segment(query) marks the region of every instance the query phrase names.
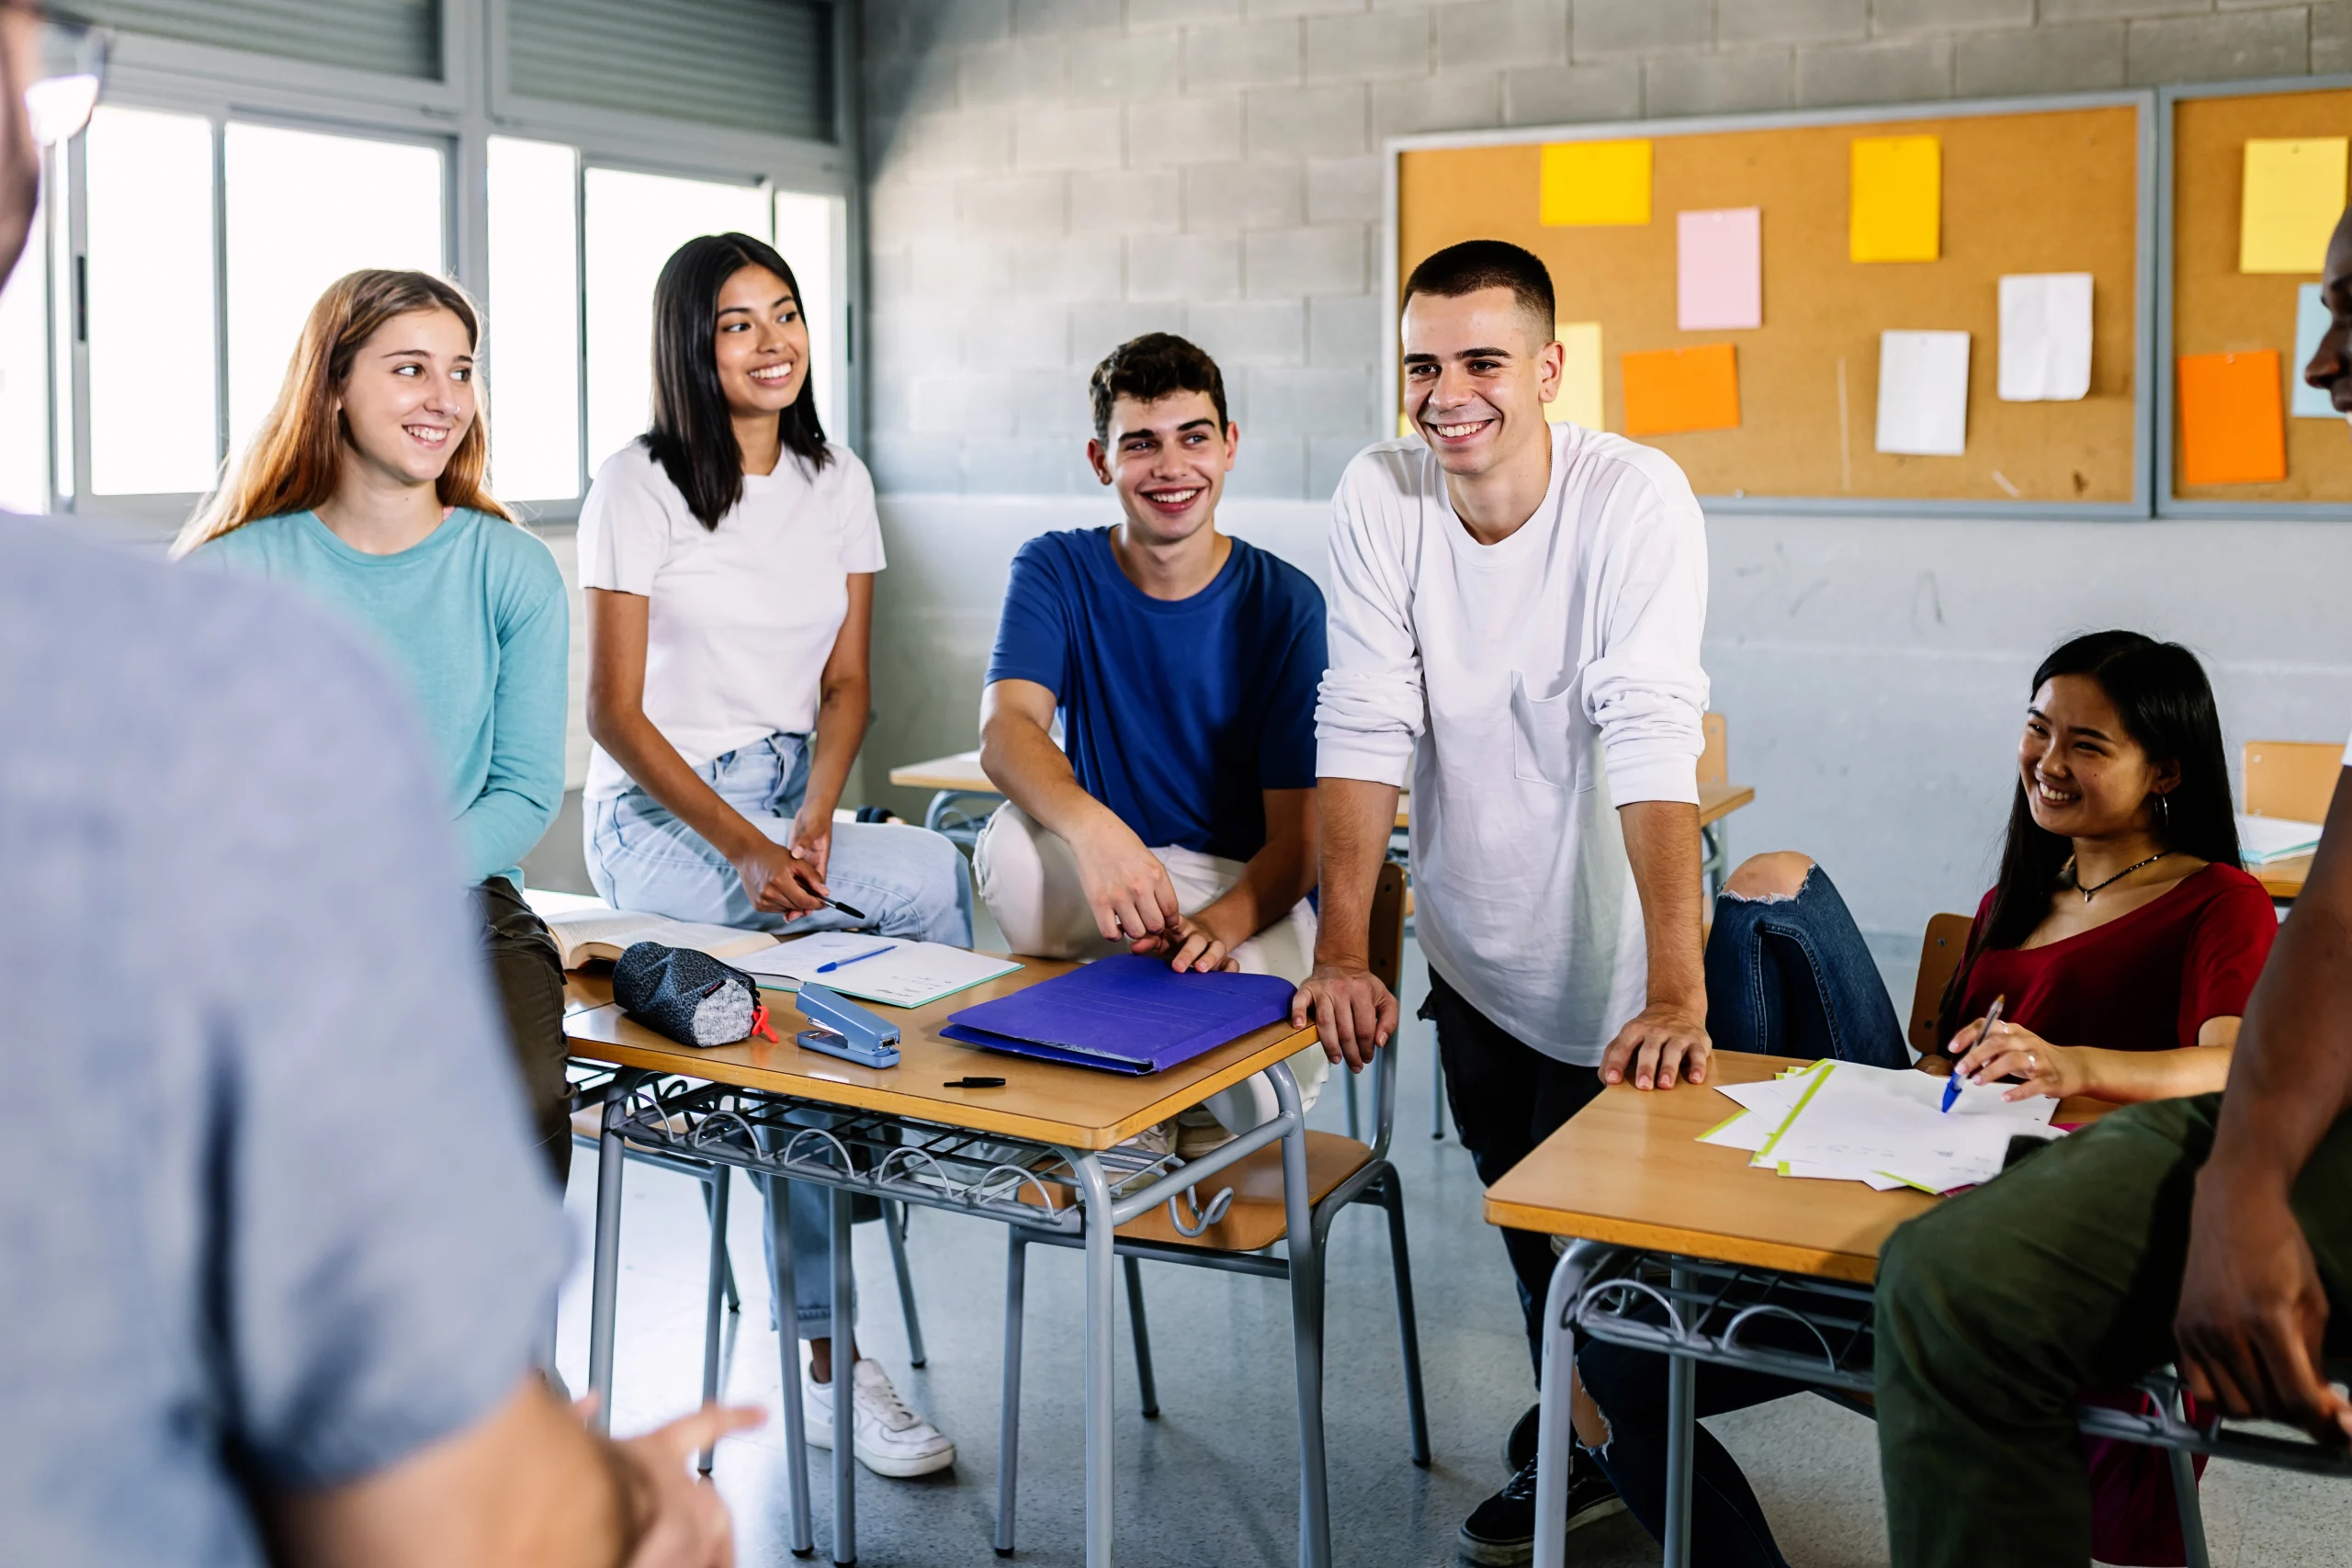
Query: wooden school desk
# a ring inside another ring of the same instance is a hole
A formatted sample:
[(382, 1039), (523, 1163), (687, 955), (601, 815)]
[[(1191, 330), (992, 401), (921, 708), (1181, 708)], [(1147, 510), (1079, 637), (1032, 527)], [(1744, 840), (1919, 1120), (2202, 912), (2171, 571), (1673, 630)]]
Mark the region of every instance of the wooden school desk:
[[(784, 992), (763, 991), (779, 1043), (755, 1039), (710, 1050), (684, 1046), (633, 1022), (611, 1003), (608, 980), (572, 975), (565, 1028), (572, 1058), (617, 1069), (605, 1093), (594, 1251), (590, 1384), (609, 1410), (624, 1143), (831, 1188), (834, 1300), (850, 1296), (848, 1224), (854, 1191), (1082, 1237), (1086, 1259), (1085, 1532), (1088, 1568), (1108, 1568), (1113, 1557), (1114, 1231), (1267, 1145), (1281, 1142), (1301, 1432), (1301, 1559), (1312, 1568), (1329, 1568), (1329, 1536), (1321, 1420), (1321, 1374), (1304, 1117), (1285, 1059), (1315, 1038), (1283, 1021), (1161, 1073), (1135, 1077), (988, 1053), (939, 1036), (949, 1014), (1072, 969), (1073, 964), (1028, 960), (1022, 970), (919, 1009), (872, 1008), (900, 1029), (900, 1065), (876, 1070), (793, 1043), (805, 1023)], [(1267, 1123), (1169, 1174), (1170, 1160), (1116, 1147), (1126, 1139), (1262, 1069), (1272, 1078), (1282, 1112)], [(796, 1552), (811, 1545), (796, 1345), (787, 1329), (781, 1343)], [(833, 1452), (834, 1561), (854, 1560), (854, 1444), (840, 1431)], [(791, 1258), (786, 1205), (772, 1205), (779, 1299), (790, 1299)], [(1004, 1077), (1003, 1088), (966, 1089), (943, 1087), (967, 1075)]]
[[(1874, 1191), (1859, 1182), (1786, 1178), (1749, 1166), (1749, 1153), (1694, 1141), (1737, 1108), (1706, 1084), (1645, 1092), (1624, 1084), (1610, 1087), (1486, 1192), (1484, 1213), (1490, 1224), (1577, 1239), (1555, 1269), (1545, 1309), (1535, 1568), (1560, 1568), (1563, 1559), (1568, 1380), (1553, 1372), (1572, 1354), (1572, 1314), (1588, 1292), (1623, 1276), (1644, 1253), (1728, 1268), (1697, 1270), (1699, 1294), (1730, 1280), (1735, 1268), (1826, 1282), (1816, 1299), (1866, 1315), (1879, 1250), (1895, 1227), (1939, 1201), (1917, 1190)], [(1689, 1562), (1689, 1499), (1695, 1359), (1721, 1359), (1694, 1334), (1669, 1348), (1669, 1449), (1665, 1562), (1673, 1568)], [(1759, 1081), (1802, 1061), (1719, 1051), (1711, 1057), (1710, 1083)], [(1759, 1368), (1857, 1393), (1868, 1389), (1868, 1367), (1811, 1368), (1796, 1357)], [(2101, 1101), (2074, 1098), (2062, 1102), (2054, 1121), (2090, 1121), (2112, 1108)]]

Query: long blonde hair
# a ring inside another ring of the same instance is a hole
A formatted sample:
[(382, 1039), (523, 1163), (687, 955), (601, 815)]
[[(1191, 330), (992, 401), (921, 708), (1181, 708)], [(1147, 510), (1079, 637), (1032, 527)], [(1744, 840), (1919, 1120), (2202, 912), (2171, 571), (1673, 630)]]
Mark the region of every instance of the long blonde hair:
[[(314, 509), (334, 495), (347, 434), (335, 402), (360, 347), (389, 320), (410, 313), (447, 309), (464, 324), (470, 346), (479, 345), (480, 316), (470, 299), (454, 284), (424, 272), (365, 268), (346, 275), (327, 288), (309, 314), (278, 396), (244, 453), (180, 532), (171, 551), (175, 558), (260, 518)], [(475, 509), (513, 522), (514, 515), (484, 490), (488, 439), (484, 413), (480, 408), (436, 483), (442, 505)]]

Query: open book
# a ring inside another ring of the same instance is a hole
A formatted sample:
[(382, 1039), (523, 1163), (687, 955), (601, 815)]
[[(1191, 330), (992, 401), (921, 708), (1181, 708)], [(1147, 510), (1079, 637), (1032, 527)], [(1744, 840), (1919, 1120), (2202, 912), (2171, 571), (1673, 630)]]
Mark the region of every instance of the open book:
[(527, 888), (523, 896), (548, 926), (558, 945), (565, 970), (576, 969), (591, 960), (617, 960), (629, 945), (650, 940), (668, 946), (696, 949), (718, 958), (731, 958), (774, 946), (778, 940), (772, 934), (720, 926), (676, 920), (656, 915), (617, 910), (599, 899)]

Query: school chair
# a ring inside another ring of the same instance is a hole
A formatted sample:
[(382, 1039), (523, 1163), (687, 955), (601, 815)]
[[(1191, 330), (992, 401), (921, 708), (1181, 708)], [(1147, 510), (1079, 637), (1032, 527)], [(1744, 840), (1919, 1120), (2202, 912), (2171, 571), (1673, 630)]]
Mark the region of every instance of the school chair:
[(2256, 740), (2245, 743), (2241, 750), (2245, 814), (2301, 822), (2324, 822), (2345, 761), (2345, 748), (2334, 743)]
[[(1178, 1199), (1119, 1228), (1114, 1249), (1123, 1258), (1143, 1416), (1155, 1418), (1159, 1413), (1139, 1264), (1145, 1260), (1288, 1280), (1289, 1261), (1276, 1250), (1286, 1235), (1280, 1142), (1218, 1173), (1219, 1192), (1204, 1205), (1182, 1214)], [(1430, 1462), (1400, 1175), (1387, 1158), (1395, 1103), (1396, 1052), (1384, 1048), (1373, 1063), (1374, 1139), (1371, 1144), (1316, 1130), (1306, 1134), (1312, 1248), (1317, 1280), (1312, 1331), (1320, 1366), (1322, 1293), (1329, 1224), (1350, 1203), (1374, 1203), (1387, 1213), (1412, 1461), (1424, 1468)], [(1001, 1557), (1013, 1551), (1026, 1249), (1033, 1245), (1083, 1247), (1082, 1238), (1012, 1225), (1009, 1229), (999, 1491), (995, 1550)], [(1381, 869), (1372, 912), (1372, 969), (1394, 991), (1400, 981), (1406, 889), (1402, 869), (1390, 863)], [(1321, 1401), (1319, 1379), (1310, 1397)]]
[[(699, 1182), (710, 1226), (701, 1401), (707, 1405), (718, 1398), (724, 1313), (740, 1314), (740, 1301), (727, 1236), (731, 1167), (698, 1161), (630, 1143), (623, 1145), (627, 1161), (686, 1176)], [(858, 1221), (881, 1220), (888, 1240), (912, 1366), (924, 1367), (926, 1357), (906, 1249), (907, 1204), (880, 1202), (878, 1213), (858, 1213)], [(575, 1146), (600, 1151), (603, 1109), (600, 1101), (574, 1111), (571, 1132)], [(786, 1386), (787, 1393), (798, 1387), (796, 1346), (786, 1303), (776, 1303), (782, 1354), (787, 1365)], [(712, 1470), (712, 1450), (704, 1450), (698, 1458), (698, 1469), (707, 1476)]]
[(1929, 918), (1924, 934), (1906, 1037), (1913, 1050), (1922, 1055), (1939, 1054), (1945, 1043), (1938, 1038), (1938, 1027), (1943, 993), (1962, 961), (1973, 923), (1971, 916), (1943, 912)]

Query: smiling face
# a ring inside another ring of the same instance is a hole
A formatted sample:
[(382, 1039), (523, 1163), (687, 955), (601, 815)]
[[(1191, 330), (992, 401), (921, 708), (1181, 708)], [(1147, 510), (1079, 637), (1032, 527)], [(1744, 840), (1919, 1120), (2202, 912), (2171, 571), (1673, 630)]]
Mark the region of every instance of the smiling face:
[(807, 379), (809, 344), (807, 325), (791, 287), (782, 278), (762, 266), (744, 266), (734, 273), (721, 288), (717, 299), (714, 352), (718, 377), (731, 415), (745, 418), (777, 414), (796, 402)]
[(2180, 782), (2178, 762), (2154, 763), (2126, 732), (2115, 705), (2096, 680), (2086, 675), (2058, 675), (2042, 684), (2030, 703), (2018, 751), (2020, 779), (2034, 822), (2050, 832), (2075, 839), (2100, 838), (2149, 829), (2155, 821), (2152, 795), (2168, 793)]
[(1145, 543), (1179, 544), (1210, 524), (1238, 447), (1238, 424), (1220, 427), (1215, 402), (1206, 391), (1181, 391), (1147, 402), (1122, 395), (1114, 401), (1106, 441), (1089, 440), (1088, 456), (1101, 481), (1114, 488), (1128, 522)]
[(476, 417), (473, 344), (463, 320), (444, 308), (396, 315), (376, 330), (358, 348), (338, 399), (346, 442), (360, 458), (405, 484), (429, 484), (438, 480)]
[(1448, 473), (1464, 479), (1484, 474), (1527, 448), (1550, 440), (1544, 407), (1556, 393), (1564, 356), (1548, 322), (1543, 322), (1508, 288), (1493, 287), (1453, 298), (1418, 292), (1408, 299), (1402, 321), (1405, 412)]
[(2302, 372), (2307, 384), (2329, 392), (2335, 411), (2352, 419), (2352, 211), (2347, 211), (2333, 235), (2324, 264), (2322, 296), (2330, 311), (2329, 325)]

